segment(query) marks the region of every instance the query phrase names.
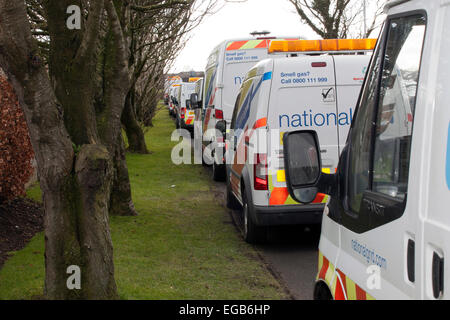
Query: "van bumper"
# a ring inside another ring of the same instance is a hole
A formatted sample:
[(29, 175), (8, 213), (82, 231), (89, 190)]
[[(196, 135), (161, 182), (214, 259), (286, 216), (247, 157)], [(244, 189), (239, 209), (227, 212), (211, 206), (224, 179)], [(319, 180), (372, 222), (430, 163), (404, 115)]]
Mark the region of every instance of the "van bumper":
[(311, 224), (320, 224), (322, 220), (322, 216), (325, 204), (312, 204), (310, 205), (291, 205), (269, 206), (253, 206), (255, 221), (257, 225), (262, 226), (292, 225)]

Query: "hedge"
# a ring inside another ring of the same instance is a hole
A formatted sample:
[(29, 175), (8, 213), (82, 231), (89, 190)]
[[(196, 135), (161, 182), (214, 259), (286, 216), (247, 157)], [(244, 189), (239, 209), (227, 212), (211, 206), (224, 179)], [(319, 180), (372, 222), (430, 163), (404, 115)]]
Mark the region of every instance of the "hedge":
[(30, 141), (28, 129), (23, 112), (19, 105), (18, 100), (11, 85), (7, 80), (0, 69), (0, 202), (8, 201), (25, 194), (25, 185), (28, 181), (33, 173), (32, 159), (34, 158), (34, 153)]

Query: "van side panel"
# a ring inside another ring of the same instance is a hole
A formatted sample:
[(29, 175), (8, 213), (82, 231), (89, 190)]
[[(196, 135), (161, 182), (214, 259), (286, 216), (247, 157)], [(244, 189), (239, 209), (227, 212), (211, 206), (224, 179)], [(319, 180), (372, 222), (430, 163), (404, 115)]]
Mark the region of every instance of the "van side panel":
[[(247, 79), (242, 85), (240, 98), (237, 104), (237, 111), (235, 124), (233, 133), (236, 137), (236, 150), (233, 154), (231, 169), (231, 176), (230, 180), (232, 189), (235, 194), (240, 196), (242, 174), (245, 167), (248, 163), (251, 155), (250, 149), (254, 149), (250, 142), (249, 138), (252, 133), (252, 122), (258, 109), (254, 107), (258, 105), (260, 99), (259, 95), (263, 81), (263, 77), (260, 75)], [(245, 186), (248, 188), (252, 188), (252, 186)]]

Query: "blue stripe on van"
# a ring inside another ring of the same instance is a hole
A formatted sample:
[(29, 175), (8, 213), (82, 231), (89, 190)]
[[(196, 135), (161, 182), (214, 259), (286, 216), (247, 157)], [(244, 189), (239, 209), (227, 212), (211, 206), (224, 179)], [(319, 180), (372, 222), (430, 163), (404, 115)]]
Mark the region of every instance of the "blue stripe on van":
[(450, 122), (449, 124), (448, 131), (447, 143), (447, 147), (446, 164), (446, 180), (448, 189), (450, 189)]
[(272, 72), (266, 72), (263, 76), (263, 81), (264, 81), (272, 79)]

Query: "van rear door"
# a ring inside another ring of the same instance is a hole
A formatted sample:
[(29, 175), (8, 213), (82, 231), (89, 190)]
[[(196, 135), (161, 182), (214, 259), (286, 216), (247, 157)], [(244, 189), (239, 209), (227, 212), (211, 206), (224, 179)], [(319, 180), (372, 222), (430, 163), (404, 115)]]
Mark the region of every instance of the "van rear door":
[[(332, 57), (328, 56), (304, 57), (285, 59), (274, 59), (275, 64), (273, 76), (272, 89), (268, 113), (268, 125), (271, 136), (269, 143), (269, 175), (270, 205), (297, 204), (289, 195), (286, 186), (283, 156), (282, 136), (285, 132), (299, 130), (313, 130), (317, 131), (321, 145), (322, 159), (322, 164), (325, 171), (330, 171), (336, 168), (338, 160), (338, 139), (336, 105), (336, 84)], [(321, 195), (315, 202), (320, 203), (326, 201), (326, 197)]]

